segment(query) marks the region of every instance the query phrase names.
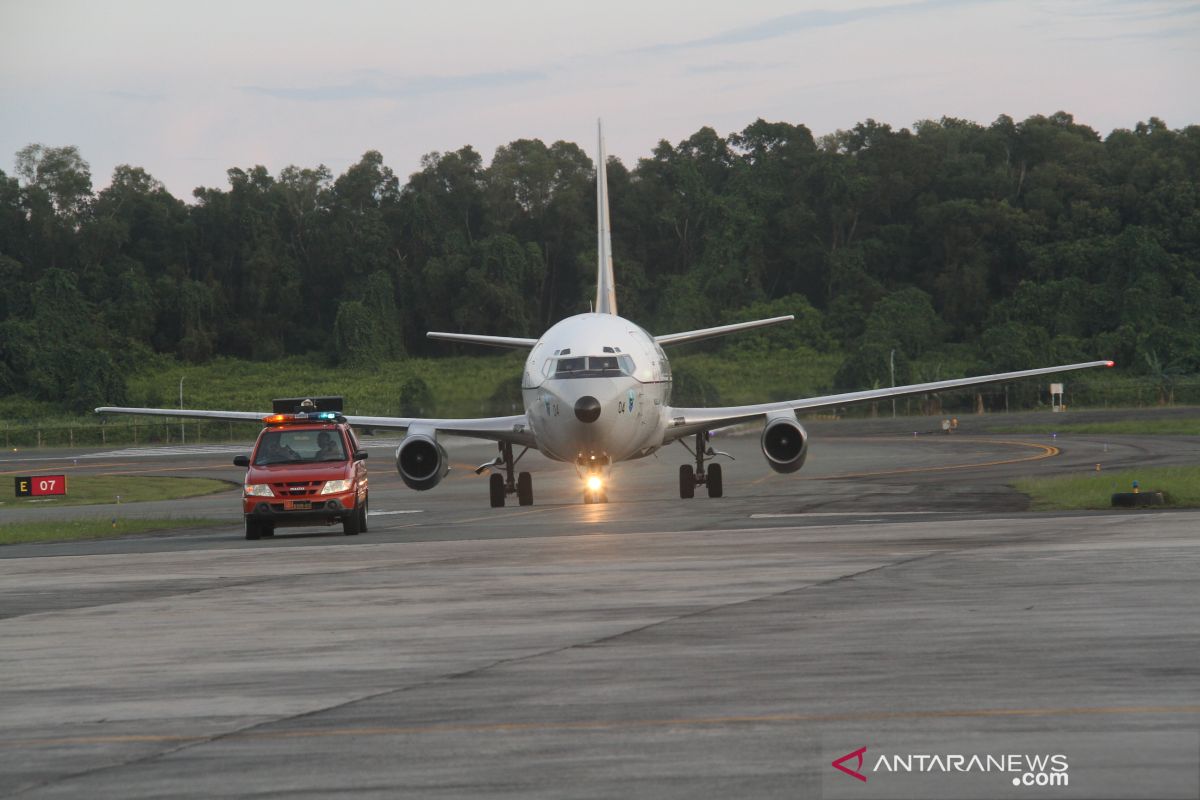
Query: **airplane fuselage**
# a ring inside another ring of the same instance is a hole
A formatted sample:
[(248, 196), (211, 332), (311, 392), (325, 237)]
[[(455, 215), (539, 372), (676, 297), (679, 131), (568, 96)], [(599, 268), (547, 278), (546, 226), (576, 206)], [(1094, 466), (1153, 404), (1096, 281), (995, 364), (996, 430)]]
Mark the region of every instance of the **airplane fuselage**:
[(585, 466), (609, 464), (649, 455), (662, 446), (666, 421), (664, 411), (670, 400), (671, 374), (667, 357), (651, 335), (631, 321), (615, 315), (588, 313), (567, 318), (550, 328), (532, 348), (523, 372), (522, 389), (525, 411), (539, 450), (549, 458)]

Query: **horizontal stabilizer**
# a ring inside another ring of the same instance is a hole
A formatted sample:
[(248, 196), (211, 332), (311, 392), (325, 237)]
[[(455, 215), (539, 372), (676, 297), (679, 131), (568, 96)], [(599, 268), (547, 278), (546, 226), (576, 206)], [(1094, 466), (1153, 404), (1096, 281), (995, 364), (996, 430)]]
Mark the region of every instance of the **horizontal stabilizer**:
[(441, 332), (428, 332), (426, 337), (433, 339), (464, 343), (469, 343), (499, 347), (519, 349), (525, 348), (530, 349), (534, 347), (537, 339), (523, 338)]
[(678, 333), (669, 334), (655, 337), (656, 342), (661, 345), (670, 345), (696, 341), (719, 336), (734, 332), (773, 325), (794, 320), (794, 314), (766, 319), (732, 324)]

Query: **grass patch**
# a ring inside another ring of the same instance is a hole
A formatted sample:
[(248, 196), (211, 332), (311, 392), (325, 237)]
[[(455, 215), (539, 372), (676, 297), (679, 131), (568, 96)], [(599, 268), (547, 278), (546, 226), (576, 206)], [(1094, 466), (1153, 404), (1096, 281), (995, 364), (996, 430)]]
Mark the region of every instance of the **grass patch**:
[(1033, 510), (1110, 509), (1112, 493), (1132, 491), (1133, 481), (1138, 481), (1142, 491), (1163, 491), (1168, 507), (1200, 507), (1200, 466), (1148, 468), (1115, 472), (1091, 472), (1081, 475), (1036, 479), (1022, 479), (1013, 484), (1014, 488), (1031, 497)]
[(204, 527), (225, 524), (216, 520), (196, 518), (122, 519), (102, 518), (0, 524), (0, 545), (39, 542), (81, 540), (107, 538), (146, 532), (195, 527)]
[(672, 366), (689, 370), (713, 385), (719, 393), (721, 405), (733, 405), (788, 400), (832, 392), (833, 377), (842, 361), (841, 354), (819, 353), (806, 347), (792, 350), (778, 350), (743, 353), (742, 359), (707, 353), (696, 353), (676, 356), (669, 353)]
[(119, 476), (73, 476), (67, 474), (67, 495), (35, 498), (14, 498), (0, 501), (0, 514), (4, 508), (49, 507), (100, 504), (115, 504), (119, 495), (121, 504), (192, 497), (234, 489), (236, 485), (220, 480), (205, 478)]
[(999, 433), (1035, 434), (1069, 433), (1090, 434), (1196, 435), (1200, 435), (1200, 417), (1193, 418), (1146, 420), (1124, 420), (1108, 422), (1023, 425), (1000, 427), (988, 427), (989, 431)]

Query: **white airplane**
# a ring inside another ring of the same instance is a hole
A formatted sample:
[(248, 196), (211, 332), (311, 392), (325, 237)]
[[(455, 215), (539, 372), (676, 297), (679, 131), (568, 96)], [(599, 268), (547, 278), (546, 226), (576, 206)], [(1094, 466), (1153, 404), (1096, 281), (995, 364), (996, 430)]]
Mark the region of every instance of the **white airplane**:
[[(594, 311), (562, 320), (536, 339), (440, 332), (427, 333), (433, 339), (530, 350), (522, 376), (523, 415), (467, 419), (346, 416), (353, 426), (407, 432), (394, 457), (403, 483), (415, 490), (431, 490), (449, 473), (449, 459), (438, 437), (457, 436), (497, 441), (499, 456), (476, 469), (477, 475), (490, 470), (490, 505), (503, 506), (508, 495), (516, 495), (521, 506), (534, 503), (530, 472), (514, 475), (516, 464), (530, 447), (553, 460), (573, 463), (583, 481), (585, 503), (607, 502), (606, 484), (613, 464), (645, 457), (678, 440), (690, 452), (693, 462), (679, 467), (679, 497), (693, 498), (697, 486), (705, 486), (709, 497), (723, 496), (722, 465), (707, 462), (723, 453), (713, 450), (706, 441), (713, 430), (762, 419), (761, 448), (768, 465), (778, 473), (795, 473), (805, 462), (810, 438), (798, 418), (798, 413), (1096, 367), (1112, 367), (1113, 361), (1104, 360), (777, 402), (714, 408), (671, 407), (671, 370), (664, 347), (790, 321), (792, 315), (656, 336), (618, 315), (612, 259), (605, 150), (601, 129), (597, 167), (598, 273)], [(96, 412), (237, 420), (261, 420), (268, 412), (99, 407)], [(525, 448), (514, 458), (514, 446)]]

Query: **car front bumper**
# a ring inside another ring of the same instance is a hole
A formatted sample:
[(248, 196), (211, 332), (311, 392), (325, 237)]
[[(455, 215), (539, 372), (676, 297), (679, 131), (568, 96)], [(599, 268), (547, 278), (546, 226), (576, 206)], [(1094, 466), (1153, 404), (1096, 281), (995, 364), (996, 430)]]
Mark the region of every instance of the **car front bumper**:
[(301, 500), (288, 500), (276, 497), (244, 497), (243, 502), (244, 517), (248, 520), (267, 522), (276, 526), (295, 526), (325, 524), (331, 524), (342, 521), (356, 510), (357, 497), (355, 492), (349, 492), (340, 495), (324, 496)]

